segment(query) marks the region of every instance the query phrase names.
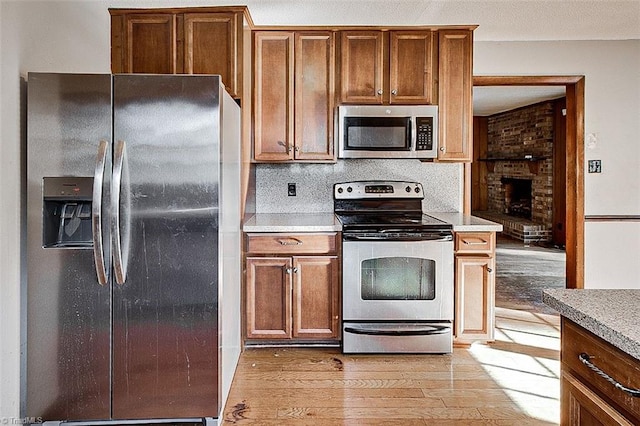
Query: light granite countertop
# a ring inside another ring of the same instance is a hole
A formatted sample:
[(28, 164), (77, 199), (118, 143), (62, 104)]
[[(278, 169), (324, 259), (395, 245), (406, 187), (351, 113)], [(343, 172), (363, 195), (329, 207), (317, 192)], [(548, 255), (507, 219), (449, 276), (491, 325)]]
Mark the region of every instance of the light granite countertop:
[(448, 223), (452, 223), (454, 232), (501, 232), (503, 228), (502, 224), (497, 223), (484, 219), (478, 217), (455, 212), (425, 212), (429, 215)]
[[(243, 232), (334, 232), (343, 230), (341, 224), (333, 212), (315, 213), (306, 213), (293, 212), (289, 213), (256, 213), (243, 224)], [(452, 212), (427, 212), (427, 214), (448, 223), (452, 223), (454, 232), (500, 232), (503, 228), (501, 224), (489, 221), (478, 217)]]
[(341, 231), (342, 227), (340, 222), (332, 211), (329, 213), (256, 213), (243, 224), (243, 232), (334, 232)]
[(555, 309), (563, 316), (569, 319), (633, 357), (640, 360), (640, 317), (636, 312), (640, 304), (640, 290), (626, 289), (551, 289), (543, 291), (543, 302)]

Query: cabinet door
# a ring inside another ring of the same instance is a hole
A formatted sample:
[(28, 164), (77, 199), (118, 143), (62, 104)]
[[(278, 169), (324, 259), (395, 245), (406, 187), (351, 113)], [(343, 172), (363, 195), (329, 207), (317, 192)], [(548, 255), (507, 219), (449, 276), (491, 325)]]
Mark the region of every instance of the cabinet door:
[(439, 35), (439, 150), (438, 160), (451, 161), (472, 162), (472, 83), (472, 31), (462, 30), (440, 30)]
[(255, 32), (254, 40), (254, 159), (260, 161), (273, 161), (292, 160), (294, 147), (293, 140), (293, 92), (294, 86), (293, 69), (293, 32)]
[(324, 257), (294, 257), (293, 262), (293, 338), (337, 338), (339, 326), (339, 265), (337, 257), (322, 256)]
[(567, 371), (563, 369), (561, 376), (561, 424), (568, 426), (579, 426), (584, 425), (599, 426), (612, 425), (629, 426), (634, 425), (610, 405), (583, 383)]
[(122, 29), (124, 34), (123, 61), (124, 69), (120, 72), (131, 73), (147, 73), (170, 74), (183, 71), (177, 65), (176, 59), (178, 54), (177, 49), (177, 18), (175, 14), (131, 14), (124, 17), (124, 25)]
[(392, 31), (390, 35), (390, 94), (389, 101), (393, 104), (433, 104), (433, 74), (434, 62), (433, 31)]
[(291, 285), (292, 261), (290, 257), (254, 258), (249, 257), (246, 261), (246, 328), (247, 338), (278, 339), (286, 339), (291, 338)]
[(469, 343), (477, 340), (486, 341), (494, 341), (494, 325), (495, 287), (494, 258), (486, 256), (456, 256), (455, 263), (455, 294), (456, 302), (455, 325), (455, 337), (457, 343)]
[(319, 32), (295, 33), (295, 159), (304, 160), (331, 160), (335, 159), (333, 140), (334, 75), (335, 42), (333, 32), (327, 31), (317, 31)]
[(188, 74), (219, 74), (229, 93), (234, 97), (238, 97), (237, 61), (238, 53), (237, 49), (238, 31), (236, 13), (197, 13), (197, 14), (184, 14), (184, 72)]
[(341, 36), (341, 73), (340, 77), (341, 85), (340, 99), (344, 103), (379, 104), (383, 102), (384, 86), (384, 72), (385, 56), (383, 31), (342, 31)]

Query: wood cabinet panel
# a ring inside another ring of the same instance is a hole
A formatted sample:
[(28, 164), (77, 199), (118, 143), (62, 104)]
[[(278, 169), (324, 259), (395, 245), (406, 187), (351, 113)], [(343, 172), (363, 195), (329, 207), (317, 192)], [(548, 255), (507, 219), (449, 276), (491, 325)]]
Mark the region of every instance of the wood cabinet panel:
[(433, 89), (433, 64), (437, 62), (434, 46), (434, 36), (432, 31), (391, 31), (390, 36), (390, 75), (389, 79), (390, 95), (389, 102), (400, 104), (434, 104)]
[(462, 232), (455, 234), (455, 241), (454, 245), (456, 254), (480, 254), (484, 253), (493, 256), (495, 249), (495, 232)]
[(186, 13), (184, 17), (184, 72), (188, 74), (220, 74), (229, 94), (235, 97), (239, 96), (238, 68), (238, 28), (237, 15), (233, 13)]
[(336, 233), (321, 234), (305, 233), (292, 234), (286, 233), (261, 233), (255, 234), (251, 233), (247, 235), (247, 252), (257, 254), (330, 254), (336, 252), (338, 242)]
[(176, 21), (176, 16), (172, 14), (145, 14), (141, 15), (124, 15), (124, 55), (123, 70), (116, 70), (113, 72), (140, 73), (175, 73), (181, 71), (177, 66)]
[(293, 262), (294, 267), (293, 284), (293, 338), (325, 338), (334, 339), (338, 337), (339, 323), (339, 266), (337, 257), (321, 256), (323, 257), (294, 257)]
[(286, 32), (270, 31), (263, 31), (254, 33), (254, 109), (254, 161), (335, 161), (333, 141), (333, 119), (335, 76), (335, 37), (333, 31)]
[(473, 114), (472, 95), (472, 51), (473, 35), (472, 31), (462, 30), (439, 30), (439, 140), (440, 144), (438, 160), (443, 161), (457, 161), (472, 162), (472, 118)]
[(567, 426), (607, 426), (611, 425), (624, 426), (631, 426), (634, 424), (626, 419), (611, 406), (587, 386), (567, 371), (562, 371), (561, 376), (561, 406), (564, 407), (561, 413), (561, 424)]
[(246, 261), (247, 284), (246, 289), (246, 332), (248, 338), (285, 339), (291, 338), (291, 281), (290, 276), (292, 269), (292, 259), (287, 257), (263, 258), (248, 257)]
[(242, 92), (245, 85), (243, 78), (245, 62), (244, 53), (250, 51), (249, 46), (243, 39), (245, 26), (250, 26), (251, 21), (245, 6), (229, 6), (224, 7), (170, 8), (142, 9), (109, 9), (111, 16), (111, 68), (113, 73), (204, 74), (220, 74), (230, 96), (241, 99), (247, 95)]
[(382, 103), (383, 97), (385, 56), (384, 45), (384, 33), (380, 31), (342, 31), (341, 36), (341, 90), (340, 97), (342, 102), (349, 103)]
[(334, 160), (333, 127), (335, 56), (334, 32), (321, 32), (295, 33), (295, 160)]
[(495, 261), (493, 257), (483, 256), (455, 256), (455, 299), (456, 303), (455, 324), (456, 343), (468, 343), (478, 340), (490, 341), (494, 340), (495, 280), (493, 271)]
[(254, 79), (254, 154), (255, 160), (280, 161), (293, 159), (293, 125), (294, 103), (293, 92), (294, 88), (293, 71), (293, 33), (268, 31), (254, 33), (254, 64), (255, 68)]

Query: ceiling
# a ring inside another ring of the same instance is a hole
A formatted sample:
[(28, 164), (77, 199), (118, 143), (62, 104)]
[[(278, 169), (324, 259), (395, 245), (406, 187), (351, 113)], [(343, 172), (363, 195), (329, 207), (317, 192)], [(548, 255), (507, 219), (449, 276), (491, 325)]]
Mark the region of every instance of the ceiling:
[(476, 41), (582, 40), (613, 40), (640, 39), (640, 0), (245, 0), (256, 25), (350, 25), (395, 26), (475, 24), (480, 25), (473, 35)]
[(515, 109), (524, 106), (530, 105), (548, 100), (560, 98), (565, 96), (565, 86), (477, 86), (473, 88), (473, 116), (488, 116)]

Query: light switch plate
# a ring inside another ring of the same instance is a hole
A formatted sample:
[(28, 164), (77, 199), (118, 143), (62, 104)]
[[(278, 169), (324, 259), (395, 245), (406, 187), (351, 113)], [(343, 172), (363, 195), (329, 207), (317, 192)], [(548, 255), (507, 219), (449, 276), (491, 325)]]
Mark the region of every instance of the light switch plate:
[(601, 173), (601, 160), (588, 160), (588, 173)]

